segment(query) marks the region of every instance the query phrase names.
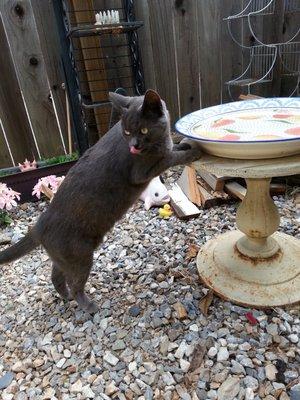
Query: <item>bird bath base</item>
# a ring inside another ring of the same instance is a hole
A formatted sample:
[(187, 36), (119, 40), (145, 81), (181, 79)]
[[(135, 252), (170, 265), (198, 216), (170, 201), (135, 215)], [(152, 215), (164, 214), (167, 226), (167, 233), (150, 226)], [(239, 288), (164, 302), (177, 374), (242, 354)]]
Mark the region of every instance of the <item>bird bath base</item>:
[(280, 244), (277, 252), (269, 257), (250, 257), (241, 253), (236, 245), (244, 236), (242, 232), (236, 231), (230, 231), (211, 240), (200, 250), (197, 259), (197, 265), (200, 276), (203, 282), (222, 298), (229, 300), (241, 305), (252, 306), (258, 308), (281, 306), (296, 303), (300, 301), (300, 275), (299, 271), (300, 253), (300, 241), (288, 235), (281, 233), (276, 233), (269, 238)]

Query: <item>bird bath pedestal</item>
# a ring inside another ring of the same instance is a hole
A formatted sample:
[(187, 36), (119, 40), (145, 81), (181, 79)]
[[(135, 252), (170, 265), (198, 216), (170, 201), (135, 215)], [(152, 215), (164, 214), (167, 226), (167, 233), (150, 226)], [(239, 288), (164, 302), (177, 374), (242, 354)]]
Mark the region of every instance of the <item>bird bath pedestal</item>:
[(247, 183), (247, 194), (238, 209), (236, 219), (238, 230), (230, 231), (207, 242), (200, 251), (197, 258), (197, 265), (200, 276), (203, 282), (221, 297), (239, 304), (256, 307), (269, 307), (289, 305), (300, 301), (300, 240), (283, 233), (277, 232), (280, 220), (278, 210), (269, 193), (270, 182), (272, 177), (300, 174), (300, 155), (264, 160), (235, 160), (206, 155), (200, 161), (195, 163), (195, 168), (200, 167), (213, 174), (245, 178)]
[(203, 281), (218, 294), (224, 298), (243, 305), (250, 305), (256, 307), (271, 307), (292, 304), (300, 301), (300, 240), (285, 234), (276, 232), (279, 226), (279, 213), (269, 193), (270, 182), (272, 177), (300, 174), (300, 98), (269, 98), (255, 100), (232, 102), (202, 109), (182, 117), (176, 124), (177, 131), (191, 139), (198, 140), (205, 152), (214, 155), (206, 155), (196, 164), (208, 172), (219, 175), (245, 178), (247, 183), (247, 193), (237, 212), (237, 231), (231, 231), (209, 241), (200, 251), (197, 260), (198, 270)]

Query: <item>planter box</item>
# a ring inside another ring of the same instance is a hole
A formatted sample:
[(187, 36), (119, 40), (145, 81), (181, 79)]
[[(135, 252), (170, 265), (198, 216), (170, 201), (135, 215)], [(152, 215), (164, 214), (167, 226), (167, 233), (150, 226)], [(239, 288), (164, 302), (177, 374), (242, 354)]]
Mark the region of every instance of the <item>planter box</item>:
[(59, 176), (66, 175), (68, 171), (76, 162), (76, 160), (67, 162), (43, 167), (33, 170), (25, 172), (20, 172), (0, 177), (0, 182), (7, 184), (7, 186), (20, 193), (21, 195), (20, 202), (37, 201), (37, 198), (32, 196), (32, 192), (33, 188), (40, 178), (50, 175), (55, 175)]

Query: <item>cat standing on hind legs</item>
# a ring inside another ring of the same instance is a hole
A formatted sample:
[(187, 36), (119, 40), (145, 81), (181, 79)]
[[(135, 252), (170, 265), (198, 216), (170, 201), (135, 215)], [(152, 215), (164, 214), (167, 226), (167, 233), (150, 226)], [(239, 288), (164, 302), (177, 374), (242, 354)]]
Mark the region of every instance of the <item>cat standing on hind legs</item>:
[(149, 89), (144, 96), (134, 97), (126, 97), (110, 92), (110, 98), (113, 104), (121, 113), (121, 120), (114, 126), (92, 147), (86, 152), (70, 170), (46, 211), (41, 215), (36, 224), (18, 243), (0, 253), (0, 264), (11, 262), (42, 244), (53, 262), (52, 273), (52, 282), (59, 295), (66, 299), (74, 298), (81, 308), (89, 312), (96, 312), (96, 306), (85, 294), (84, 289), (92, 267), (94, 249), (98, 247), (104, 236), (135, 202), (151, 180), (169, 168), (177, 165), (190, 163), (200, 158), (201, 152), (198, 146), (186, 142), (173, 147), (170, 132), (170, 120), (166, 105), (155, 91)]

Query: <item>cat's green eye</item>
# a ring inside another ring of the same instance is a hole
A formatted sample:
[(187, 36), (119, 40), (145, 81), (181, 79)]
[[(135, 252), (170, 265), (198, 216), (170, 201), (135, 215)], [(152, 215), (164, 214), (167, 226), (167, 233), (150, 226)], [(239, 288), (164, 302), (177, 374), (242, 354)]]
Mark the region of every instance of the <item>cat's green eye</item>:
[(124, 129), (124, 133), (129, 136), (131, 133), (129, 131), (125, 130)]
[(141, 128), (141, 133), (143, 134), (147, 134), (148, 133), (148, 129), (146, 128)]

